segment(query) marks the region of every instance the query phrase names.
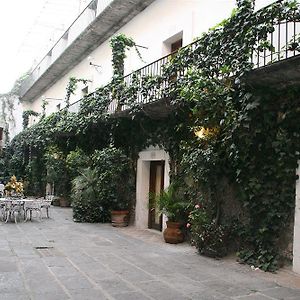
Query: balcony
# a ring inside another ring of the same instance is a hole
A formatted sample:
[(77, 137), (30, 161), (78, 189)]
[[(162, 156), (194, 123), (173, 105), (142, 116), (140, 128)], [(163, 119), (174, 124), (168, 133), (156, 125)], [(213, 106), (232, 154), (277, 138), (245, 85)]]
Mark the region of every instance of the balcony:
[(48, 52), (45, 56), (34, 68), (30, 75), (23, 83), (20, 89), (20, 97), (21, 101), (31, 101), (40, 95), (51, 86), (60, 78), (75, 66), (85, 57), (86, 57), (96, 48), (139, 13), (155, 0), (133, 0), (129, 1), (119, 0), (93, 0), (90, 3), (70, 26), (53, 47)]
[[(181, 49), (181, 53), (185, 54), (189, 57), (179, 71), (174, 69), (171, 77), (166, 70), (172, 60), (176, 58), (176, 54), (170, 54), (159, 59), (125, 76), (120, 82), (118, 96), (113, 96), (109, 84), (107, 87), (110, 99), (107, 109), (107, 113), (112, 117), (121, 116), (128, 116), (133, 105), (138, 110), (143, 112), (153, 118), (162, 118), (169, 114), (172, 109), (170, 102), (170, 91), (174, 82), (179, 81), (195, 63), (201, 53), (197, 50), (199, 45), (199, 40)], [(300, 32), (300, 16), (296, 15), (286, 20), (279, 20), (273, 17), (272, 24), (275, 30), (267, 35), (267, 39), (258, 40), (253, 49), (249, 62), (252, 66), (252, 70), (245, 79), (249, 85), (256, 86), (272, 86), (275, 88), (280, 88), (300, 82), (299, 61), (300, 63), (300, 42), (296, 40)], [(76, 112), (81, 112), (81, 103), (86, 100), (82, 99), (70, 106), (69, 111)], [(273, 45), (272, 47), (261, 48), (261, 43)], [(97, 92), (90, 94), (91, 97), (97, 98)], [(267, 6), (261, 10), (266, 10), (271, 6)], [(279, 3), (283, 1), (276, 1)]]

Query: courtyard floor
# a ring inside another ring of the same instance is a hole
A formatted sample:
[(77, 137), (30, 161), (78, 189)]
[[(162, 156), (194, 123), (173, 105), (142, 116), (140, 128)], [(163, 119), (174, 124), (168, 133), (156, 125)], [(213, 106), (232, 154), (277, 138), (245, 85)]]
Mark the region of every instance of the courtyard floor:
[(165, 244), (162, 240), (161, 234), (147, 230), (140, 230), (130, 227), (120, 229), (112, 227), (108, 224), (85, 224), (72, 222), (72, 209), (54, 208), (51, 212), (51, 219), (44, 219), (40, 222), (35, 220), (27, 223), (0, 223), (0, 300), (23, 300), (31, 299), (52, 300), (76, 299), (85, 300), (101, 299), (120, 300), (137, 300), (156, 299), (163, 300), (212, 299), (225, 300), (230, 299), (253, 300), (281, 299), (300, 300), (300, 278), (291, 272), (282, 271), (276, 275), (253, 270), (247, 266), (238, 264), (234, 259), (215, 260), (199, 256), (194, 249), (187, 244), (173, 245)]

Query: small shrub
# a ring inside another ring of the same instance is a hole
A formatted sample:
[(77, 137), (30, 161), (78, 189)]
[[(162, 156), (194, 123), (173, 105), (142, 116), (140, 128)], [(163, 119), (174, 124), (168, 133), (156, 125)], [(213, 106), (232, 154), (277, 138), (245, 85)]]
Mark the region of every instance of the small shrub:
[(91, 163), (90, 159), (89, 158), (84, 152), (82, 149), (78, 148), (75, 149), (77, 150), (71, 151), (70, 151), (66, 158), (66, 163), (69, 173), (70, 177), (73, 179), (77, 176), (79, 175), (79, 170), (82, 169), (89, 167), (89, 166)]
[(211, 257), (222, 257), (226, 255), (228, 250), (227, 247), (229, 235), (227, 226), (217, 224), (215, 219), (211, 219), (209, 215), (201, 204), (197, 204), (194, 209), (189, 216), (189, 222), (187, 225), (191, 231), (191, 244), (195, 246), (201, 255), (202, 254)]
[(110, 220), (110, 210), (126, 210), (130, 208), (131, 200), (133, 199), (132, 192), (134, 185), (134, 181), (130, 171), (130, 159), (120, 150), (112, 147), (101, 150), (96, 150), (91, 158), (92, 166), (78, 171), (79, 175), (72, 181), (73, 185), (72, 192), (72, 203), (74, 220), (82, 222), (106, 222)]
[(79, 222), (107, 222), (110, 218), (108, 206), (108, 201), (100, 201), (104, 199), (99, 199), (98, 179), (98, 175), (95, 169), (87, 168), (82, 170), (80, 175), (75, 178), (72, 182), (73, 183), (72, 192), (72, 197), (73, 217), (74, 221)]

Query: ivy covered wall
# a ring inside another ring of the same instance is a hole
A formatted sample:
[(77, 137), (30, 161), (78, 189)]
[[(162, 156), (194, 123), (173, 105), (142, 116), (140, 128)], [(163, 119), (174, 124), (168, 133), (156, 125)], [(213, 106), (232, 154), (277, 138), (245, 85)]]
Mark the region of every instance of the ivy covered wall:
[[(278, 240), (293, 214), (295, 195), (295, 171), (300, 152), (299, 101), (299, 87), (292, 86), (279, 90), (274, 87), (254, 87), (249, 84), (247, 75), (253, 68), (250, 58), (254, 50), (258, 53), (263, 49), (273, 50), (266, 36), (274, 30), (274, 20), (300, 20), (299, 6), (293, 1), (279, 1), (264, 10), (254, 13), (254, 0), (238, 1), (232, 16), (201, 37), (198, 41), (178, 52), (164, 68), (162, 76), (151, 76), (134, 73), (130, 86), (123, 84), (119, 73), (117, 79), (81, 100), (79, 113), (73, 113), (63, 110), (43, 119), (37, 124), (25, 130), (12, 141), (8, 153), (10, 159), (9, 168), (18, 176), (28, 176), (28, 165), (34, 160), (41, 162), (48, 145), (55, 145), (66, 155), (77, 147), (89, 155), (96, 149), (102, 149), (110, 145), (120, 148), (135, 162), (140, 150), (150, 145), (158, 145), (170, 153), (171, 161), (171, 179), (180, 179), (186, 200), (205, 209), (206, 230), (210, 233), (218, 232), (222, 237), (227, 229), (229, 239), (235, 240), (241, 260), (266, 270), (274, 270), (278, 265), (280, 254)], [(220, 185), (224, 180), (235, 187), (235, 195), (240, 207), (241, 215), (226, 216)], [(148, 112), (142, 102), (136, 102), (138, 93), (154, 103), (159, 94), (168, 113), (158, 117)], [(121, 109), (125, 107), (127, 113), (111, 116), (107, 108), (113, 99)], [(115, 71), (121, 72), (117, 65)]]

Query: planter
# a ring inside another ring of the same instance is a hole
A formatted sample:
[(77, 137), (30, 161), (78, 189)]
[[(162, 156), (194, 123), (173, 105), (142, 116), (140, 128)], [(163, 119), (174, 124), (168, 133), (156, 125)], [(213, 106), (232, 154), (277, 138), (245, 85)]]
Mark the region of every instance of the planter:
[(166, 224), (167, 224), (167, 228), (164, 230), (163, 234), (165, 242), (168, 243), (175, 244), (180, 243), (184, 241), (184, 236), (181, 230), (180, 231), (181, 223), (177, 222), (175, 222), (167, 221)]
[(111, 211), (111, 216), (112, 226), (117, 227), (123, 227), (128, 226), (129, 218), (129, 211), (127, 210), (124, 210), (120, 211)]
[(59, 198), (55, 196), (53, 199), (52, 204), (54, 206), (60, 206), (60, 202)]
[(60, 197), (59, 201), (60, 205), (60, 207), (69, 207), (70, 205), (69, 201), (65, 198), (64, 197)]

